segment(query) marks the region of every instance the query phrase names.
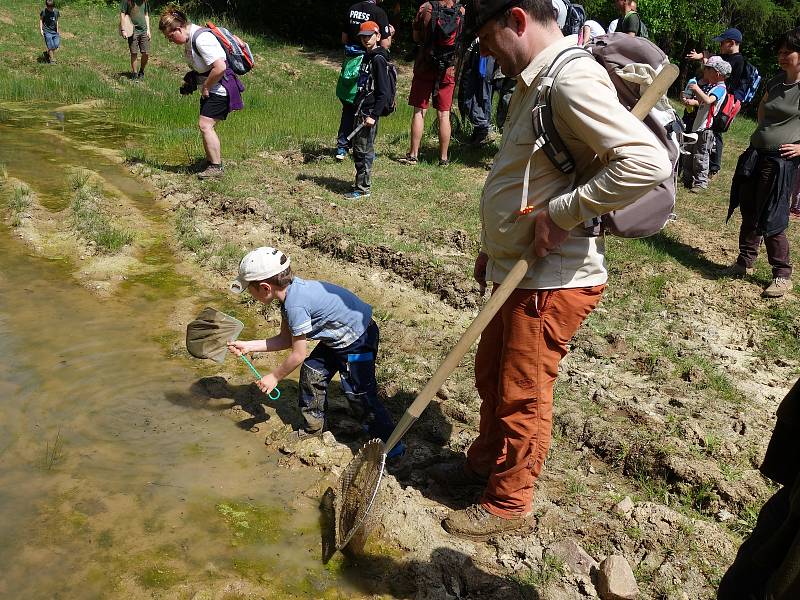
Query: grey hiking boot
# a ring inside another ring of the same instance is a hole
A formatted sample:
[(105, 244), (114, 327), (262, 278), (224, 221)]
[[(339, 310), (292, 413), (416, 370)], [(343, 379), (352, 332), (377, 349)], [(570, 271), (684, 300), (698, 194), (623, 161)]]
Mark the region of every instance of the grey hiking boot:
[(225, 173), (221, 164), (208, 164), (205, 169), (197, 174), (198, 179), (221, 178)]
[(464, 461), (435, 464), (427, 470), (427, 475), (435, 482), (446, 488), (455, 487), (485, 487), (487, 483), (488, 479), (473, 472)]
[(779, 298), (792, 290), (792, 282), (790, 278), (779, 277), (775, 277), (772, 282), (761, 294), (763, 298)]
[(442, 523), (443, 528), (449, 533), (457, 537), (475, 541), (483, 541), (498, 535), (517, 530), (524, 530), (519, 533), (527, 532), (535, 526), (535, 518), (530, 514), (523, 516), (508, 519), (496, 516), (489, 512), (480, 504), (470, 505), (465, 509), (452, 512)]

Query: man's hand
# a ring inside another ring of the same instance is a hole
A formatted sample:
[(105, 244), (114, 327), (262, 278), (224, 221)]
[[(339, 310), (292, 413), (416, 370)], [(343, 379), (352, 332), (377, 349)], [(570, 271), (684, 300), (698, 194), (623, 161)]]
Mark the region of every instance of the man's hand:
[(271, 373), (261, 378), (256, 384), (260, 390), (264, 393), (268, 395), (277, 387), (278, 381), (276, 377)]
[(702, 60), (704, 57), (703, 53), (699, 52), (698, 52), (693, 49), (693, 50), (687, 53), (685, 57), (686, 59), (693, 60)]
[(481, 251), (476, 258), (474, 267), (473, 276), (475, 280), (479, 285), (481, 295), (485, 294), (486, 286), (486, 272), (488, 260), (488, 255)]
[(364, 121), (364, 126), (368, 128), (373, 127), (376, 121), (373, 117), (371, 117), (367, 116)]
[(569, 231), (561, 228), (552, 220), (546, 207), (545, 209), (536, 214), (533, 221), (534, 235), (534, 253), (536, 257), (543, 258), (556, 249), (566, 240), (569, 235)]

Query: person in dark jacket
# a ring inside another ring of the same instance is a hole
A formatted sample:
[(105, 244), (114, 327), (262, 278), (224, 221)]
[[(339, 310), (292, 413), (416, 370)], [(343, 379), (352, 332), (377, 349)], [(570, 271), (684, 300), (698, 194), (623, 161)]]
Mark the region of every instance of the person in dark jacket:
[(786, 232), (789, 222), (790, 195), (793, 188), (795, 172), (800, 160), (800, 27), (782, 34), (778, 44), (778, 63), (782, 72), (767, 82), (765, 92), (758, 109), (758, 126), (751, 136), (749, 148), (739, 157), (731, 188), (728, 219), (739, 206), (743, 217), (739, 234), (739, 254), (735, 263), (729, 268), (728, 275), (741, 276), (751, 273), (763, 240), (773, 275), (772, 283), (762, 292), (762, 297), (769, 298), (781, 297), (792, 289), (789, 241)]
[(795, 600), (800, 597), (800, 476), (800, 381), (799, 379), (778, 407), (776, 424), (760, 469), (761, 473), (782, 486), (763, 506), (751, 535), (743, 542), (733, 563), (720, 581), (717, 600)]
[(378, 128), (378, 120), (391, 98), (389, 98), (388, 54), (386, 49), (379, 45), (380, 37), (380, 27), (375, 21), (366, 21), (360, 25), (358, 36), (366, 52), (361, 65), (358, 82), (358, 91), (355, 99), (357, 127), (354, 131), (352, 154), (356, 169), (356, 177), (353, 191), (345, 194), (345, 198), (352, 199), (366, 198), (370, 196), (371, 175), (372, 165), (375, 156), (374, 143)]

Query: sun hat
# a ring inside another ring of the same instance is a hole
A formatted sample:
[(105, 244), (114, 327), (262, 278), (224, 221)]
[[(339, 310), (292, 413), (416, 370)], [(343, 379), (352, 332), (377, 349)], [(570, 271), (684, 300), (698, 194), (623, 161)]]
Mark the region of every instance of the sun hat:
[(280, 251), (271, 247), (260, 247), (245, 255), (239, 264), (239, 275), (230, 285), (230, 291), (238, 295), (247, 288), (250, 282), (257, 281), (262, 281), (280, 273), (290, 266), (290, 259)]
[(727, 77), (731, 74), (732, 69), (729, 63), (719, 56), (714, 55), (710, 57), (706, 62), (704, 67), (711, 68), (715, 70), (720, 74)]
[(361, 36), (369, 36), (380, 33), (380, 27), (376, 22), (372, 21), (366, 21), (360, 24), (358, 35)]
[(711, 40), (718, 43), (729, 39), (737, 42), (738, 43), (742, 43), (742, 35), (741, 31), (735, 28), (729, 28)]

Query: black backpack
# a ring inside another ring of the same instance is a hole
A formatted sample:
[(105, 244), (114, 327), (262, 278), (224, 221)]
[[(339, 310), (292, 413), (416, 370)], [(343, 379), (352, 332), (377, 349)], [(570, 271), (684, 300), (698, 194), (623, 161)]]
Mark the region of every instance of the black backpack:
[(564, 3), (567, 9), (567, 14), (565, 24), (561, 30), (564, 35), (574, 35), (578, 34), (583, 26), (586, 19), (586, 15), (584, 7), (579, 4), (574, 4), (569, 1), (571, 0), (563, 0)]
[(438, 72), (443, 72), (448, 68), (454, 65), (456, 61), (458, 46), (462, 36), (464, 16), (462, 12), (462, 5), (456, 1), (452, 7), (445, 6), (444, 2), (431, 0), (431, 28), (428, 43), (428, 57)]
[(753, 101), (760, 85), (761, 81), (761, 76), (757, 67), (745, 59), (745, 66), (743, 75), (738, 89), (732, 92), (742, 104), (748, 104)]
[[(387, 102), (382, 113), (377, 116), (384, 117), (389, 115), (396, 111), (397, 105), (396, 99), (397, 81), (397, 70), (396, 65), (391, 61), (385, 58), (389, 88), (387, 91)], [(359, 112), (364, 101), (370, 94), (374, 94), (374, 76), (372, 72), (374, 65), (374, 56), (370, 65), (370, 71), (363, 91), (363, 95), (358, 102), (357, 112)]]

